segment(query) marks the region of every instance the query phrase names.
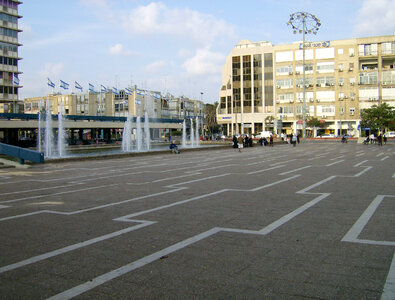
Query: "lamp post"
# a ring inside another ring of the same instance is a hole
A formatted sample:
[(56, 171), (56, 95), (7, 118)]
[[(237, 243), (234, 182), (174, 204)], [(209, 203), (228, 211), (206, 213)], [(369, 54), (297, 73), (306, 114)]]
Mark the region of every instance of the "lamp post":
[(316, 34), (319, 29), (321, 25), (320, 20), (313, 15), (307, 12), (297, 12), (291, 14), (289, 20), (287, 24), (288, 25), (292, 26), (293, 32), (294, 34), (301, 33), (303, 34), (303, 41), (302, 45), (303, 57), (303, 103), (302, 109), (303, 123), (303, 141), (306, 142), (306, 93), (305, 70), (305, 35), (310, 33)]

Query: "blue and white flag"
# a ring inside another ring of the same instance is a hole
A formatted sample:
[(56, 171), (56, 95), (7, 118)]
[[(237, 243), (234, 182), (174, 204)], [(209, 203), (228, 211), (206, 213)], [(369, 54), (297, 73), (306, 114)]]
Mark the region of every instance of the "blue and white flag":
[(183, 101), (183, 97), (181, 95), (180, 100), (182, 103)]
[(95, 86), (89, 83), (89, 91), (93, 93), (95, 93), (94, 87)]
[(107, 88), (105, 86), (101, 85), (101, 92), (103, 93), (107, 93)]
[(20, 82), (18, 76), (17, 78), (17, 74), (14, 74), (13, 77), (13, 84), (15, 85), (19, 85)]
[(145, 92), (141, 90), (136, 90), (137, 95), (144, 96), (145, 96)]
[(55, 88), (55, 84), (48, 78), (47, 79), (47, 85), (53, 88)]
[(60, 81), (60, 87), (64, 89), (68, 89), (69, 88), (69, 84), (61, 80)]
[(128, 89), (130, 88), (125, 88), (125, 94), (128, 95), (132, 95), (132, 90)]
[(153, 93), (153, 97), (158, 100), (160, 100), (161, 96), (160, 98), (160, 94), (156, 93)]
[(139, 99), (135, 99), (135, 104), (137, 105), (141, 105), (141, 101)]
[(118, 95), (118, 89), (114, 87), (112, 89), (112, 93)]
[(77, 82), (75, 80), (75, 88), (78, 89), (82, 92), (83, 91), (83, 87)]

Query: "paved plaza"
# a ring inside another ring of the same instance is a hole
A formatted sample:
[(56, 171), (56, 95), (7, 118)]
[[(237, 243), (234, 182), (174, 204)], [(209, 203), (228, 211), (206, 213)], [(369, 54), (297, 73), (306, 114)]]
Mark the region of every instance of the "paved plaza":
[(395, 299), (395, 144), (384, 146), (322, 142), (301, 144), (294, 148), (289, 145), (276, 145), (272, 148), (259, 146), (245, 149), (240, 153), (233, 148), (187, 152), (176, 155), (166, 154), (138, 156), (100, 160), (73, 161), (35, 165), (28, 169), (0, 169), (0, 299), (184, 299)]

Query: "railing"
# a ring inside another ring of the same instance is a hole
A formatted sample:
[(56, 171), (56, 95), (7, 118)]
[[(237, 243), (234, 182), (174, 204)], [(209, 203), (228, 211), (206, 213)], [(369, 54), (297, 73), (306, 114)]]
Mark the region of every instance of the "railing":
[(24, 164), (25, 160), (27, 160), (38, 163), (44, 163), (44, 155), (43, 153), (32, 150), (19, 147), (6, 144), (0, 143), (0, 154), (2, 154), (14, 157), (18, 159), (21, 164)]

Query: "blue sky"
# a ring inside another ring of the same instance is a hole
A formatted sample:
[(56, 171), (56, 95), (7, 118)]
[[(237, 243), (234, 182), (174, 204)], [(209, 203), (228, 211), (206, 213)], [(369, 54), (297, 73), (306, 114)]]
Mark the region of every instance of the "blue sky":
[(87, 90), (90, 82), (98, 89), (102, 85), (121, 89), (133, 85), (143, 88), (171, 93), (176, 96), (183, 95), (210, 103), (218, 100), (222, 70), (226, 57), (237, 43), (244, 38), (253, 41), (271, 41), (274, 45), (302, 40), (300, 35), (294, 35), (286, 24), (291, 13), (301, 11), (310, 12), (320, 19), (322, 25), (317, 35), (307, 37), (314, 41), (319, 41), (395, 34), (395, 0), (246, 0), (242, 1), (226, 0), (174, 0), (152, 1), (127, 0), (27, 0), (19, 6), (21, 32), (19, 38), (23, 46), (19, 48), (21, 80), (20, 98), (45, 95), (50, 91), (46, 83), (47, 76), (59, 87), (59, 79), (74, 85), (75, 80)]

